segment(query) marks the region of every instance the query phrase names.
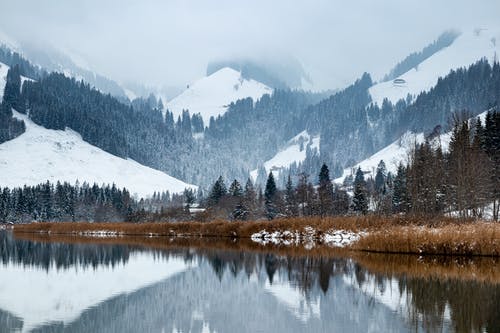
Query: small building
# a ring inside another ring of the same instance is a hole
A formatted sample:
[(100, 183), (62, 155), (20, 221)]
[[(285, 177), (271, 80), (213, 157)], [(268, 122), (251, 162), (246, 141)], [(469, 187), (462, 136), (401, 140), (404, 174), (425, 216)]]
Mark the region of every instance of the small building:
[(405, 83), (407, 82), (403, 79), (400, 78), (393, 80), (393, 85), (399, 86), (407, 84)]

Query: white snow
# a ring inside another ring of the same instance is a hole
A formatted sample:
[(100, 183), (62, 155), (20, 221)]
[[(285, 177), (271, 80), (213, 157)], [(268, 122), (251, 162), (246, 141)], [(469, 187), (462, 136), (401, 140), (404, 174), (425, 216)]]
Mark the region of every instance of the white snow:
[(211, 116), (216, 117), (225, 113), (229, 104), (243, 98), (251, 97), (254, 101), (258, 99), (263, 95), (272, 93), (272, 89), (265, 85), (257, 81), (243, 79), (238, 71), (225, 67), (214, 73), (197, 81), (188, 87), (184, 92), (167, 103), (166, 108), (172, 112), (176, 118), (181, 115), (183, 110), (189, 110), (190, 114), (200, 113), (203, 119), (205, 125), (208, 125)]
[[(288, 141), (287, 145), (272, 158), (263, 164), (267, 174), (272, 170), (276, 178), (281, 171), (281, 169), (288, 167), (293, 163), (298, 163), (304, 161), (306, 157), (306, 148), (308, 144), (311, 144), (311, 149), (316, 149), (319, 153), (320, 145), (320, 137), (318, 136), (313, 137), (309, 135), (307, 131), (303, 131)], [(253, 181), (257, 180), (258, 170), (256, 169), (250, 172)], [(301, 150), (301, 142), (303, 143), (302, 148)]]
[(85, 181), (91, 184), (110, 184), (114, 183), (120, 188), (126, 187), (131, 194), (140, 197), (147, 197), (155, 192), (168, 190), (172, 193), (182, 192), (186, 188), (196, 189), (196, 186), (185, 183), (162, 172), (142, 165), (130, 159), (122, 159), (104, 151), (84, 141), (79, 134), (70, 129), (62, 130), (49, 130), (34, 123), (26, 116), (14, 111), (14, 117), (24, 120), (26, 127), (26, 132), (18, 137), (0, 145), (0, 187), (14, 187), (26, 185), (35, 185), (48, 180), (52, 182), (63, 181), (74, 183), (78, 180), (80, 184)]
[(335, 180), (336, 183), (342, 183), (345, 177), (350, 175), (354, 176), (358, 167), (366, 173), (375, 177), (377, 166), (382, 159), (386, 165), (387, 171), (396, 174), (398, 164), (401, 162), (406, 165), (408, 154), (415, 144), (418, 144), (424, 142), (424, 137), (423, 133), (415, 134), (407, 131), (401, 138), (362, 161), (353, 166), (354, 167), (344, 169), (343, 175)]
[(5, 87), (6, 83), (7, 74), (10, 67), (3, 63), (0, 63), (0, 102), (2, 101)]
[(497, 60), (500, 53), (500, 30), (496, 29), (486, 29), (480, 30), (473, 29), (463, 32), (449, 47), (443, 49), (424, 61), (416, 67), (398, 77), (398, 79), (403, 79), (406, 83), (401, 85), (395, 84), (391, 81), (379, 83), (373, 86), (369, 89), (373, 102), (381, 106), (384, 98), (388, 98), (392, 103), (396, 103), (400, 99), (405, 98), (409, 94), (415, 96), (424, 91), (428, 91), (437, 84), (438, 78), (446, 76), (451, 70), (469, 66), (482, 58), (487, 58), (492, 64), (496, 54)]
[(126, 263), (109, 266), (90, 267), (86, 269), (75, 267), (64, 269), (52, 267), (47, 270), (13, 263), (6, 263), (0, 266), (0, 275), (2, 279), (0, 286), (0, 308), (13, 314), (23, 319), (23, 332), (27, 332), (45, 323), (61, 321), (67, 324), (78, 318), (85, 310), (102, 302), (114, 296), (131, 292), (160, 281), (190, 268), (182, 259), (173, 258), (167, 259), (156, 258), (149, 254), (133, 253)]
[(121, 88), (123, 89), (125, 94), (130, 101), (132, 101), (136, 99), (137, 98), (137, 94), (135, 93), (131, 90), (127, 88)]
[(251, 241), (264, 245), (270, 244), (281, 245), (297, 245), (302, 244), (307, 249), (313, 248), (318, 241), (332, 247), (342, 247), (350, 245), (357, 241), (367, 233), (363, 231), (359, 232), (355, 232), (343, 230), (330, 230), (320, 234), (313, 227), (307, 226), (301, 232), (297, 230), (293, 231), (288, 230), (269, 232), (265, 230), (265, 229), (251, 235)]

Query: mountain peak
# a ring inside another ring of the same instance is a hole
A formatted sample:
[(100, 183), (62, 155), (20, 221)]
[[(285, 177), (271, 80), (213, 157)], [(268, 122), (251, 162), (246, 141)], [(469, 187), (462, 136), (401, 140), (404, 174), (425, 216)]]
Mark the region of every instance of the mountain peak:
[(179, 116), (183, 110), (189, 110), (190, 114), (194, 114), (199, 113), (202, 117), (205, 125), (208, 125), (210, 119), (213, 115), (214, 118), (225, 113), (229, 104), (238, 100), (249, 97), (255, 99), (259, 99), (262, 95), (272, 93), (272, 89), (264, 84), (251, 79), (244, 79), (238, 71), (228, 67), (224, 67), (210, 75), (202, 78), (188, 86), (186, 90), (167, 104), (167, 108), (173, 113), (175, 117)]

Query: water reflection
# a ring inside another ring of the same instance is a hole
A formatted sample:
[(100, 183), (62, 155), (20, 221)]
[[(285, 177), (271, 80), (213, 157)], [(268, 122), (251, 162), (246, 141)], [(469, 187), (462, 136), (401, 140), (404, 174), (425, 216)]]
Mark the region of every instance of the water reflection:
[[(443, 278), (421, 274), (404, 274), (391, 267), (395, 263), (384, 259), (375, 265), (377, 258), (345, 258), (277, 255), (272, 253), (194, 248), (177, 248), (166, 250), (145, 249), (137, 246), (51, 243), (14, 239), (10, 233), (0, 233), (1, 250), (0, 263), (0, 331), (61, 332), (327, 332), (337, 331), (354, 332), (457, 331), (461, 332), (478, 331), (496, 332), (500, 326), (500, 285), (491, 280), (462, 279), (456, 276)], [(499, 268), (496, 260), (490, 260), (488, 270), (495, 272)]]

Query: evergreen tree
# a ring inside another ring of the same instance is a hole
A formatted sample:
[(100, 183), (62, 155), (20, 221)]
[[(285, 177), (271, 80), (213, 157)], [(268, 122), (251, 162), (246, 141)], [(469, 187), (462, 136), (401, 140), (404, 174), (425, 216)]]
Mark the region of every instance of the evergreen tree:
[(396, 176), (394, 180), (394, 187), (392, 199), (392, 203), (394, 212), (399, 213), (404, 213), (408, 211), (408, 198), (406, 176), (406, 170), (402, 163), (399, 163)]
[(219, 202), (227, 193), (227, 189), (223, 179), (221, 175), (214, 184), (210, 192), (209, 197), (209, 203), (212, 207), (213, 206), (219, 203)]
[(265, 200), (266, 214), (267, 218), (271, 220), (271, 219), (275, 218), (278, 213), (277, 208), (276, 202), (277, 200), (277, 189), (273, 174), (274, 173), (270, 172), (267, 180), (264, 195)]
[(382, 159), (378, 164), (375, 179), (375, 189), (378, 193), (382, 193), (384, 189), (387, 173), (387, 171), (385, 163)]
[(285, 215), (290, 216), (297, 216), (298, 214), (296, 196), (295, 189), (294, 189), (290, 174), (289, 173), (285, 187), (285, 194), (284, 192), (285, 198)]
[(321, 216), (324, 216), (332, 214), (333, 204), (333, 185), (329, 174), (329, 170), (326, 164), (323, 164), (320, 171), (319, 176), (318, 199), (319, 197), (319, 212)]
[(363, 172), (359, 166), (355, 174), (354, 184), (354, 190), (352, 207), (355, 212), (363, 214), (366, 214), (368, 210), (368, 201), (367, 194), (366, 183)]
[(233, 196), (234, 197), (242, 197), (243, 193), (243, 191), (239, 182), (235, 179), (231, 184), (229, 190), (229, 195)]

